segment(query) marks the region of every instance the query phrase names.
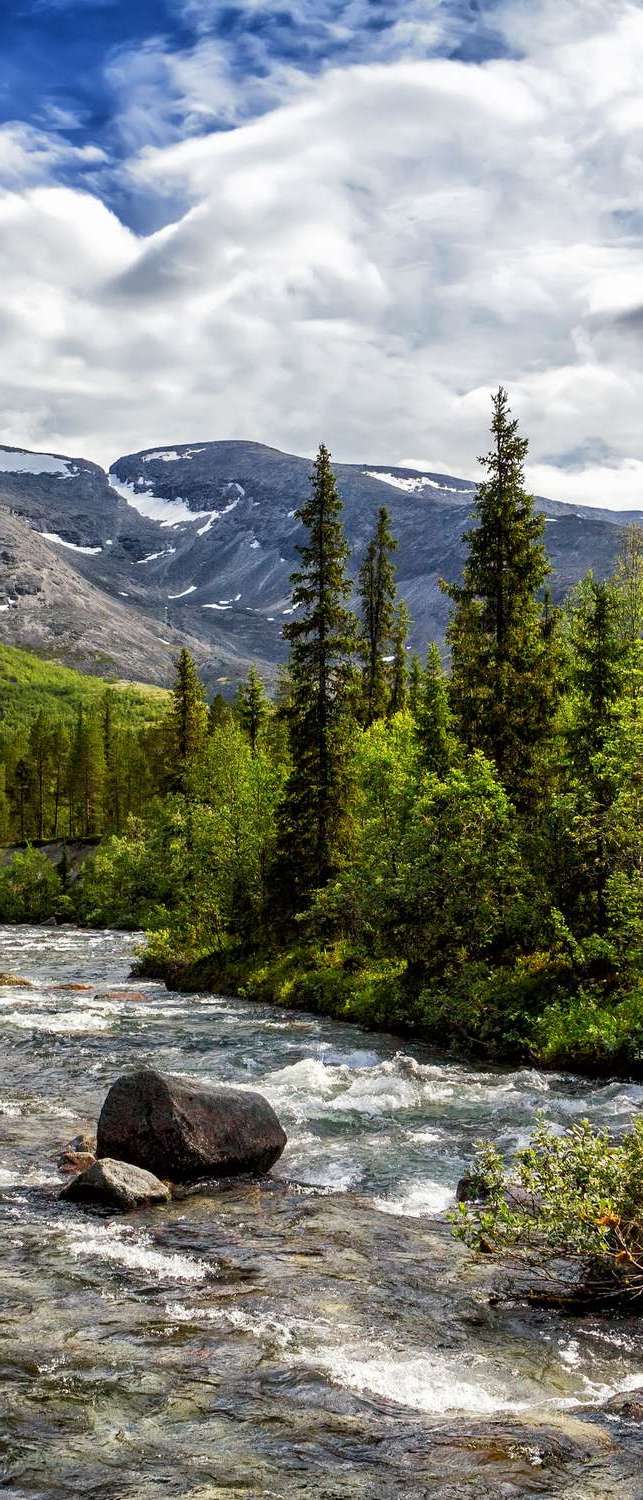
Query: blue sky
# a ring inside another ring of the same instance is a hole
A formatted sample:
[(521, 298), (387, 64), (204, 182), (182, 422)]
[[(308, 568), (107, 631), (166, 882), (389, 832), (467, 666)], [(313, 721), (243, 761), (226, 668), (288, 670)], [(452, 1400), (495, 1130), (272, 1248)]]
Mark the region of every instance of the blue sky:
[(323, 436), (339, 458), (424, 465), (472, 475), (484, 440), (491, 388), (506, 383), (530, 440), (533, 486), (568, 499), (640, 506), (643, 487), (639, 416), (643, 397), (640, 186), (643, 163), (643, 8), (639, 0), (282, 0), (237, 0), (5, 0), (0, 15), (0, 311), (5, 359), (0, 374), (0, 440), (81, 453), (102, 460), (152, 444), (242, 435), (308, 453)]
[[(326, 69), (405, 55), (410, 46), (415, 56), (449, 57), (474, 63), (507, 54), (507, 44), (494, 22), (495, 0), (431, 0), (414, 8), (407, 0), (289, 0), (277, 6), (260, 0), (220, 3), (216, 0), (6, 0), (0, 16), (0, 122), (22, 121), (35, 130), (57, 133), (74, 147), (95, 147), (105, 154), (100, 166), (72, 157), (59, 171), (60, 180), (93, 187), (133, 227), (143, 230), (172, 215), (172, 208), (130, 193), (120, 170), (132, 147), (157, 146), (218, 129), (228, 129), (271, 108), (278, 97), (280, 72), (291, 69), (313, 78)], [(201, 101), (196, 111), (172, 75), (177, 59), (196, 66), (209, 49), (217, 51), (229, 88)], [(406, 16), (414, 11), (426, 25), (426, 36), (399, 34)], [(132, 120), (126, 95), (129, 89), (144, 92), (149, 106)]]

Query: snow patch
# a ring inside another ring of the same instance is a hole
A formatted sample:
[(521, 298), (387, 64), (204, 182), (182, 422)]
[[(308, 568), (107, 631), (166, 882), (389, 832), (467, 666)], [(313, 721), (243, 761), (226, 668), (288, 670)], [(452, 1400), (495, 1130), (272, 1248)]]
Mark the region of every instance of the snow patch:
[(250, 544), (251, 549), (256, 549), (260, 548), (260, 542), (256, 539), (254, 539)]
[(43, 532), (38, 534), (49, 541), (79, 553), (90, 555), (95, 555), (102, 552), (102, 546), (93, 547), (77, 545), (65, 540), (59, 535), (55, 533), (47, 533)]
[(233, 608), (231, 604), (210, 603), (200, 606), (205, 609), (211, 609), (224, 611)]
[(170, 500), (153, 494), (150, 489), (136, 490), (132, 481), (120, 481), (111, 473), (108, 479), (112, 488), (131, 506), (144, 516), (157, 521), (164, 527), (173, 527), (183, 522), (188, 522), (211, 517), (212, 511), (192, 511), (183, 499)]
[(176, 551), (175, 547), (165, 547), (165, 552), (147, 552), (147, 558), (136, 558), (136, 567), (141, 567), (141, 562), (156, 562), (156, 558), (167, 558), (171, 553)]
[(142, 456), (142, 462), (147, 463), (154, 461), (172, 462), (190, 458), (205, 451), (204, 447), (189, 449), (181, 453), (174, 450), (159, 450), (153, 451)]
[(177, 594), (168, 594), (168, 599), (174, 600), (179, 599), (185, 597), (195, 591), (197, 586), (195, 585), (191, 585), (181, 592)]
[(45, 453), (31, 453), (25, 450), (8, 450), (0, 449), (0, 472), (14, 473), (49, 474), (65, 477), (75, 477), (79, 471), (79, 467), (68, 460)]
[(408, 493), (420, 493), (426, 488), (430, 488), (440, 492), (445, 492), (471, 496), (473, 492), (471, 488), (463, 488), (442, 484), (424, 475), (412, 478), (399, 476), (386, 471), (374, 471), (364, 470), (366, 476), (400, 489)]

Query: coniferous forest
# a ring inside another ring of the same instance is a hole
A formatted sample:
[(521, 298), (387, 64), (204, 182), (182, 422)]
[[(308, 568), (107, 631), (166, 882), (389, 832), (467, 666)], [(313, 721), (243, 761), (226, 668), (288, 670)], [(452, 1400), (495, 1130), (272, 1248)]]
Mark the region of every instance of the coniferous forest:
[[(253, 668), (230, 704), (219, 695), (208, 705), (191, 655), (181, 651), (170, 696), (109, 688), (34, 693), (0, 724), (0, 826), (4, 842), (25, 845), (0, 871), (0, 920), (59, 919), (148, 931), (142, 968), (185, 988), (215, 987), (414, 1035), (463, 1055), (640, 1074), (643, 1031), (642, 705), (643, 535), (637, 526), (624, 532), (617, 567), (609, 580), (586, 577), (558, 607), (551, 604), (543, 520), (524, 486), (526, 447), (502, 387), (493, 398), (490, 446), (482, 464), (462, 580), (444, 588), (452, 603), (446, 651), (430, 642), (424, 660), (408, 651), (409, 613), (396, 588), (395, 543), (386, 510), (380, 509), (358, 570), (355, 602), (339, 496), (328, 450), (318, 449), (309, 498), (297, 513), (307, 535), (292, 582), (292, 617), (284, 628), (290, 657), (272, 702)], [(98, 847), (73, 879), (65, 861), (56, 870), (36, 845), (43, 840), (96, 838)]]

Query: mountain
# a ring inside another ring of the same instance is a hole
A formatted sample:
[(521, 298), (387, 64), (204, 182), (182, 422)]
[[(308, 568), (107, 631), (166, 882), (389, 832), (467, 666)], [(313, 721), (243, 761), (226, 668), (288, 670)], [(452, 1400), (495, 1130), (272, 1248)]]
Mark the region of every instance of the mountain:
[[(236, 681), (254, 660), (269, 679), (284, 656), (282, 626), (291, 611), (289, 581), (302, 531), (293, 514), (308, 491), (311, 461), (252, 442), (219, 441), (143, 451), (117, 459), (108, 473), (84, 459), (0, 448), (0, 640), (45, 652), (56, 659), (104, 673), (165, 683), (179, 642), (190, 645), (211, 687)], [(413, 613), (415, 646), (444, 635), (449, 603), (439, 591), (438, 578), (457, 579), (464, 559), (463, 533), (468, 525), (475, 484), (457, 477), (390, 466), (335, 464), (355, 571), (373, 528), (377, 507), (387, 505), (399, 543), (397, 558), (399, 585)], [(546, 539), (553, 567), (552, 590), (557, 599), (591, 567), (602, 577), (612, 569), (623, 526), (643, 515), (538, 500), (547, 520)]]

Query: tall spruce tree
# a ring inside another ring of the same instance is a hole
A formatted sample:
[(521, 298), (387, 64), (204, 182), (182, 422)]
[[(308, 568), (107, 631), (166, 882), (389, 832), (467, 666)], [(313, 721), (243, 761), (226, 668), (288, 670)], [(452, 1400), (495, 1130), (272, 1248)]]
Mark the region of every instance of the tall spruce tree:
[(359, 573), (359, 585), (361, 608), (361, 619), (359, 637), (359, 651), (363, 661), (362, 678), (362, 718), (366, 727), (386, 714), (390, 696), (390, 677), (384, 657), (391, 643), (395, 620), (396, 591), (395, 568), (391, 557), (398, 545), (391, 531), (388, 510), (383, 506), (379, 511), (374, 534), (368, 546)]
[(447, 633), (452, 655), (451, 699), (461, 737), (470, 749), (479, 748), (495, 762), (502, 780), (518, 802), (529, 802), (537, 787), (539, 763), (552, 733), (557, 687), (551, 680), (551, 657), (543, 629), (543, 608), (538, 596), (550, 571), (543, 542), (544, 518), (535, 511), (532, 497), (524, 489), (524, 464), (528, 443), (519, 435), (517, 421), (511, 417), (507, 392), (501, 387), (492, 399), (492, 447), (481, 461), (487, 477), (478, 487), (474, 511), (474, 526), (465, 536), (469, 548), (462, 585), (442, 585), (456, 605)]
[(237, 701), (237, 710), (240, 722), (249, 739), (253, 757), (257, 754), (259, 738), (268, 714), (268, 703), (261, 679), (255, 667), (251, 664), (245, 681), (240, 685)]
[(395, 611), (391, 637), (393, 652), (393, 659), (390, 665), (390, 690), (387, 711), (389, 717), (407, 708), (409, 701), (409, 672), (407, 660), (408, 639), (411, 620), (409, 609), (404, 600), (400, 600)]
[(203, 747), (207, 730), (208, 715), (203, 688), (194, 659), (186, 648), (182, 648), (176, 661), (175, 679), (172, 691), (172, 700), (165, 725), (166, 737), (167, 779), (168, 788), (184, 792), (190, 762), (195, 758)]
[(350, 708), (353, 671), (351, 661), (354, 652), (357, 622), (346, 604), (352, 588), (344, 570), (348, 552), (342, 521), (342, 504), (327, 448), (321, 445), (314, 465), (310, 497), (295, 514), (308, 531), (308, 542), (299, 548), (302, 564), (292, 575), (292, 600), (296, 613), (283, 632), (290, 645), (289, 694), (283, 710), (289, 731), (291, 766), (279, 815), (277, 872), (282, 908), (300, 910), (313, 890), (324, 885), (335, 871), (346, 844), (350, 797), (350, 752), (353, 730)]

